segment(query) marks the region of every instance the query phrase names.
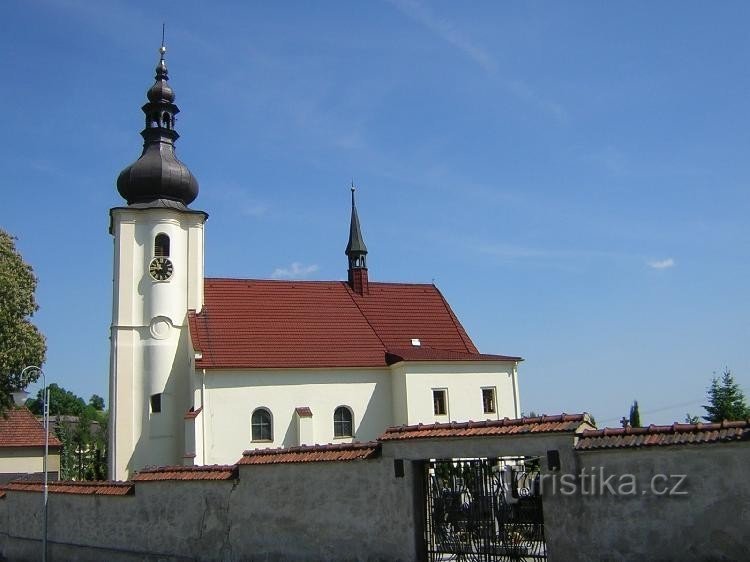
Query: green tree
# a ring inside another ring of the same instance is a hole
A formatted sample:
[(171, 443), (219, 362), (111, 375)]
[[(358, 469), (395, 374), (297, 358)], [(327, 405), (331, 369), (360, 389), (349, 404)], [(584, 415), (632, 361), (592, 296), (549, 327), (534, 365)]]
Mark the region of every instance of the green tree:
[(45, 360), (46, 350), (45, 338), (31, 322), (30, 318), (38, 309), (35, 294), (37, 280), (30, 265), (26, 264), (16, 249), (14, 237), (0, 228), (0, 414), (13, 405), (11, 392), (24, 388), (39, 377), (38, 373), (31, 377), (21, 378), (21, 371), (28, 365), (41, 366)]
[[(65, 389), (59, 386), (55, 383), (48, 384), (49, 392), (49, 411), (51, 416), (80, 416), (87, 406), (83, 399), (72, 392)], [(35, 415), (43, 415), (43, 389), (39, 389), (36, 398), (27, 400), (26, 405)]]
[(740, 387), (736, 382), (729, 369), (725, 368), (721, 378), (714, 377), (707, 393), (708, 404), (702, 406), (706, 411), (707, 415), (703, 416), (706, 421), (718, 423), (724, 420), (743, 420), (750, 417), (750, 410), (746, 403), (744, 395)]
[[(108, 444), (108, 413), (103, 410), (104, 402), (102, 398), (93, 394), (88, 403), (74, 393), (52, 382), (49, 386), (50, 396), (50, 416), (54, 423), (55, 433), (62, 443), (60, 475), (62, 479), (85, 480), (100, 480), (106, 478), (106, 464)], [(27, 407), (38, 416), (43, 414), (42, 389), (35, 398), (27, 400)]]
[(639, 409), (638, 401), (634, 400), (630, 408), (629, 417), (629, 422), (631, 427), (642, 427)]
[(700, 422), (700, 420), (699, 416), (696, 416), (689, 413), (686, 413), (684, 423), (691, 424), (696, 424)]
[(93, 394), (89, 400), (89, 405), (93, 407), (95, 410), (102, 411), (105, 409), (105, 404), (103, 398), (95, 394)]

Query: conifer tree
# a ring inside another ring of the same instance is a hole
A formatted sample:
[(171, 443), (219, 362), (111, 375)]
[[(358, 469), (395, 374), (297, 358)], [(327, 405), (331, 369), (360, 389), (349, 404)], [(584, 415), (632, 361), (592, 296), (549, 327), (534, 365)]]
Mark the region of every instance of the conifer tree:
[(638, 401), (634, 400), (630, 408), (629, 417), (629, 422), (631, 427), (641, 427), (641, 421), (638, 403)]
[(742, 420), (750, 418), (750, 411), (745, 400), (744, 394), (732, 375), (729, 369), (725, 368), (721, 378), (714, 377), (707, 393), (708, 404), (702, 406), (706, 411), (707, 415), (702, 417), (707, 421), (716, 423), (726, 420), (730, 421), (737, 420)]

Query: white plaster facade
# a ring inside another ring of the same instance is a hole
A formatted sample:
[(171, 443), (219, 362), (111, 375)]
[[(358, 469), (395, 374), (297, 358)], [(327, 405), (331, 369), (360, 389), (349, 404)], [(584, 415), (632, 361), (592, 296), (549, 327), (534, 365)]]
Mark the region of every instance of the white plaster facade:
[[(195, 408), (199, 412), (186, 420), (186, 462), (201, 465), (235, 463), (244, 450), (262, 448), (374, 440), (388, 427), (394, 425), (519, 417), (516, 364), (512, 362), (465, 362), (461, 363), (401, 362), (388, 368), (376, 369), (210, 370), (195, 372)], [(272, 440), (252, 441), (251, 415), (258, 408), (266, 408), (272, 415)], [(341, 406), (349, 408), (353, 415), (353, 436), (335, 437), (333, 418), (335, 410)], [(434, 415), (433, 389), (447, 389), (449, 409), (446, 416)], [(495, 412), (484, 412), (482, 388), (494, 388), (496, 399)], [(307, 423), (294, 412), (301, 407), (309, 407), (313, 414), (307, 430), (299, 430)]]
[[(183, 414), (192, 404), (189, 368), (187, 313), (189, 309), (201, 310), (203, 295), (203, 229), (206, 213), (165, 208), (113, 208), (111, 212), (111, 233), (114, 237), (114, 284), (111, 336), (110, 392), (110, 475), (119, 479), (126, 479), (133, 470), (148, 465), (174, 464), (181, 458), (184, 447)], [(155, 237), (165, 233), (169, 238), (169, 258), (173, 265), (173, 275), (166, 281), (156, 281), (149, 275), (149, 265), (154, 256)], [(151, 396), (160, 395), (161, 412), (152, 412)]]

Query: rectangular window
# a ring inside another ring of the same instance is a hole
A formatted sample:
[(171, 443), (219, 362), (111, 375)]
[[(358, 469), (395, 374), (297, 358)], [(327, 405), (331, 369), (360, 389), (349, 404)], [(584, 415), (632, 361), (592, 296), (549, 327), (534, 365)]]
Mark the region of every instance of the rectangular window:
[(483, 409), (484, 413), (496, 413), (495, 387), (489, 388), (482, 388), (482, 395)]
[(160, 393), (158, 394), (151, 395), (150, 400), (151, 409), (152, 413), (157, 413), (161, 412), (161, 399), (162, 395)]
[(433, 397), (434, 415), (447, 415), (447, 390), (443, 389), (433, 390)]

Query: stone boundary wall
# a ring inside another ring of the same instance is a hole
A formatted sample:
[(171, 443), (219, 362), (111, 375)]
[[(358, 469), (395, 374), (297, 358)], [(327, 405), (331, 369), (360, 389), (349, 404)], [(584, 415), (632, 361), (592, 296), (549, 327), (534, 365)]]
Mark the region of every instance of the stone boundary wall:
[[(576, 494), (556, 502), (560, 517), (555, 518), (561, 525), (555, 532), (554, 558), (558, 560), (596, 561), (691, 560), (747, 560), (750, 541), (750, 441), (702, 444), (576, 451), (577, 484), (581, 485), (580, 475), (585, 475), (585, 485)], [(546, 510), (548, 494), (544, 498)]]
[[(750, 531), (750, 487), (746, 481), (750, 462), (750, 423), (738, 432), (654, 429), (606, 433), (559, 428), (515, 434), (500, 427), (447, 425), (438, 438), (429, 427), (384, 435), (380, 442), (355, 445), (305, 447), (247, 454), (237, 465), (212, 467), (169, 467), (145, 470), (128, 483), (55, 483), (49, 496), (49, 559), (94, 561), (273, 560), (413, 560), (421, 558), (423, 506), (420, 494), (424, 459), (460, 457), (540, 456), (542, 463), (545, 529), (549, 560), (744, 560)], [(42, 500), (39, 483), (18, 483), (0, 491), (0, 560), (37, 560), (41, 558)], [(559, 469), (551, 470), (547, 463), (547, 451), (558, 451)], [(637, 492), (620, 487), (626, 476), (632, 477)], [(574, 491), (562, 493), (563, 478)], [(651, 486), (656, 475), (664, 475), (655, 489)], [(403, 477), (396, 469), (396, 461), (403, 461)], [(609, 477), (613, 493), (600, 480)]]

